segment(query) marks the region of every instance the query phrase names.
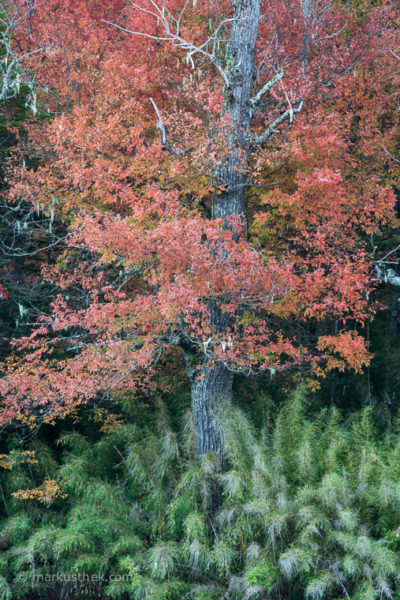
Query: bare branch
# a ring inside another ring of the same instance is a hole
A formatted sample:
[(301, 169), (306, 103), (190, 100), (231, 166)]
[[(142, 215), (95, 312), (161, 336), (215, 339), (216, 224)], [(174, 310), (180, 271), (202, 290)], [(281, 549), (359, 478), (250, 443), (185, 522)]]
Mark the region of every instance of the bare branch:
[(277, 133), (277, 127), (287, 120), (292, 121), (294, 113), (298, 113), (302, 110), (303, 101), (300, 101), (299, 105), (295, 109), (290, 105), (288, 110), (283, 113), (269, 125), (261, 135), (255, 138), (255, 142), (258, 144), (261, 144), (265, 142), (275, 133)]
[(377, 262), (375, 265), (375, 272), (376, 270), (378, 280), (383, 283), (387, 283), (396, 287), (400, 287), (400, 277), (393, 269), (389, 269), (386, 271), (382, 271), (382, 270)]
[(30, 38), (38, 47), (34, 50), (28, 51), (22, 54), (17, 54), (14, 50), (12, 43), (13, 35), (16, 29), (21, 27), (26, 18), (31, 14), (31, 8), (21, 14), (16, 6), (14, 6), (15, 10), (6, 10), (4, 14), (0, 19), (0, 25), (3, 27), (0, 35), (0, 45), (3, 49), (1, 53), (0, 64), (0, 102), (4, 102), (16, 96), (20, 90), (21, 80), (23, 76), (23, 83), (29, 87), (30, 91), (30, 98), (33, 102), (31, 106), (32, 110), (36, 110), (36, 100), (35, 91), (36, 85), (34, 75), (22, 69), (20, 65), (23, 61), (32, 56), (46, 50), (46, 47)]
[(175, 149), (167, 140), (166, 130), (159, 110), (153, 99), (154, 98), (149, 98), (152, 104), (158, 118), (157, 128), (160, 133), (161, 141), (163, 147), (170, 152), (176, 156), (180, 156), (189, 152), (194, 148), (192, 147), (186, 147), (178, 149)]
[(270, 91), (275, 84), (283, 78), (284, 72), (280, 71), (271, 80), (264, 84), (254, 97), (250, 101), (253, 108), (253, 112), (259, 105), (264, 95), (269, 91)]
[(165, 37), (155, 36), (141, 32), (132, 31), (112, 22), (105, 20), (103, 20), (103, 22), (115, 27), (118, 29), (131, 34), (148, 38), (160, 41), (168, 41), (172, 38), (168, 37)]
[(400, 164), (400, 160), (395, 157), (389, 152), (385, 146), (385, 145), (382, 144), (382, 146), (386, 154), (394, 161), (399, 164)]
[[(104, 20), (102, 21), (125, 32), (135, 35), (159, 41), (171, 41), (173, 45), (187, 52), (188, 59), (193, 62), (192, 57), (196, 54), (200, 54), (209, 60), (214, 66), (223, 80), (226, 87), (230, 87), (230, 82), (228, 77), (214, 53), (215, 44), (219, 32), (222, 26), (235, 19), (226, 19), (222, 22), (219, 25), (208, 39), (199, 46), (181, 37), (180, 32), (181, 20), (188, 3), (185, 4), (178, 18), (174, 18), (166, 7), (163, 0), (160, 0), (161, 7), (153, 0), (150, 1), (154, 8), (155, 12), (145, 9), (132, 0), (130, 0), (132, 5), (137, 9), (142, 12), (150, 15), (158, 21), (161, 21), (164, 28), (165, 35), (161, 36), (153, 35), (142, 32), (130, 30), (110, 21)], [(212, 52), (205, 50), (210, 44), (214, 44)], [(171, 19), (169, 22), (167, 16)]]
[(400, 243), (398, 246), (387, 253), (383, 258), (378, 261), (379, 263), (383, 263), (388, 257), (397, 252), (400, 250)]

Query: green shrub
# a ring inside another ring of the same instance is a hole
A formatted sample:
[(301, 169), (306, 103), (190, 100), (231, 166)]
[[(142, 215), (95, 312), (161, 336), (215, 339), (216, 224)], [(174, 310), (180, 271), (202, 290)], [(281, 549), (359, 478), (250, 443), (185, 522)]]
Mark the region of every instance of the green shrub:
[[(242, 600), (248, 598), (298, 600), (363, 600), (399, 597), (400, 549), (400, 441), (396, 428), (378, 437), (369, 408), (344, 421), (336, 408), (308, 417), (306, 399), (300, 390), (281, 409), (274, 423), (257, 431), (242, 412), (227, 405), (222, 420), (230, 467), (227, 473), (219, 474), (214, 456), (195, 457), (190, 433), (172, 431), (165, 406), (157, 417), (157, 428), (141, 429), (128, 424), (93, 443), (77, 434), (62, 437), (63, 461), (53, 475), (68, 495), (53, 509), (17, 500), (11, 516), (3, 521), (0, 534), (4, 556), (1, 588), (4, 597), (29, 598), (29, 589), (14, 583), (19, 572), (101, 573), (105, 576), (104, 593), (110, 598), (146, 600)], [(38, 584), (35, 592), (42, 597), (56, 598), (60, 589)], [(11, 472), (3, 477), (4, 490), (15, 489)], [(216, 489), (221, 491), (221, 504), (212, 510)]]

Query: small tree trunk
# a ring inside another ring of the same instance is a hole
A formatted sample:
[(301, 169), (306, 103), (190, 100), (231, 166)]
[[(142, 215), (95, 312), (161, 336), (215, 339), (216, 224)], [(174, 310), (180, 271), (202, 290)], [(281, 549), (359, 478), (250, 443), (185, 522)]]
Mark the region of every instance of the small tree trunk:
[(213, 367), (204, 367), (199, 373), (192, 383), (192, 408), (195, 432), (196, 452), (200, 455), (210, 452), (215, 452), (219, 458), (222, 471), (227, 468), (227, 463), (224, 448), (223, 434), (218, 421), (221, 405), (225, 401), (231, 401), (232, 395), (233, 373), (228, 370), (222, 363), (218, 363)]

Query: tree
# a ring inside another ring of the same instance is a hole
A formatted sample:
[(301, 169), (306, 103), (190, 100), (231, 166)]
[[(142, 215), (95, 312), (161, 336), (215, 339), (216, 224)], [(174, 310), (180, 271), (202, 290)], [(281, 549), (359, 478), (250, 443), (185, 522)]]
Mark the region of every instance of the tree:
[(7, 339), (24, 335), (30, 330), (28, 321), (34, 321), (51, 295), (51, 288), (40, 278), (40, 265), (50, 260), (53, 248), (60, 244), (65, 233), (54, 219), (54, 213), (45, 215), (39, 206), (33, 211), (31, 202), (21, 198), (13, 203), (7, 202), (6, 194), (7, 184), (4, 180), (5, 173), (12, 163), (17, 164), (23, 161), (32, 169), (35, 165), (35, 158), (21, 142), (26, 139), (26, 125), (33, 119), (42, 117), (36, 105), (37, 89), (34, 79), (34, 73), (21, 69), (23, 60), (42, 51), (40, 47), (26, 53), (12, 43), (17, 40), (15, 33), (24, 19), (30, 20), (30, 9), (27, 3), (19, 13), (11, 2), (4, 2), (0, 11), (0, 135), (1, 141), (0, 158), (0, 327), (2, 334), (0, 351), (2, 360), (9, 350)]
[(371, 264), (364, 240), (391, 217), (395, 196), (379, 175), (356, 171), (361, 159), (350, 140), (355, 120), (347, 105), (371, 63), (379, 58), (390, 5), (372, 9), (368, 19), (338, 2), (235, 0), (229, 3), (142, 0), (138, 2), (62, 2), (51, 0), (36, 7), (18, 41), (26, 56), (34, 43), (44, 49), (46, 60), (35, 54), (26, 59), (37, 72), (38, 83), (52, 91), (41, 98), (53, 118), (48, 123), (32, 127), (31, 141), (42, 164), (34, 171), (21, 167), (14, 170), (10, 198), (29, 197), (47, 207), (51, 196), (73, 220), (68, 252), (57, 268), (45, 268), (45, 276), (61, 288), (50, 315), (41, 317), (33, 334), (18, 343), (18, 350), (1, 383), (4, 423), (16, 417), (43, 419), (67, 411), (86, 399), (148, 384), (158, 362), (171, 346), (180, 347), (191, 382), (193, 414), (198, 454), (215, 451), (225, 467), (223, 437), (217, 419), (222, 400), (231, 398), (234, 373), (255, 374), (267, 370), (299, 371), (305, 378), (348, 367), (358, 370), (370, 360), (364, 340), (356, 330), (374, 312), (368, 298), (373, 286)]

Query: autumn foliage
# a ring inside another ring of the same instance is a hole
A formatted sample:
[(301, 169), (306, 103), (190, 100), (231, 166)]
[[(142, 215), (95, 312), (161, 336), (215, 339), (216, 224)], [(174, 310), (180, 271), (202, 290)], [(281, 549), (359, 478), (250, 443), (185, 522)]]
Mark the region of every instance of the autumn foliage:
[[(153, 16), (155, 2), (126, 3), (121, 0), (95, 2), (49, 0), (39, 4), (23, 21), (16, 38), (24, 50), (41, 45), (44, 51), (27, 60), (26, 68), (36, 69), (42, 119), (31, 120), (29, 144), (39, 166), (33, 170), (16, 161), (9, 172), (9, 202), (22, 197), (45, 212), (56, 211), (71, 222), (67, 244), (54, 266), (43, 268), (43, 276), (59, 288), (49, 314), (43, 315), (30, 336), (17, 340), (0, 384), (3, 400), (1, 421), (47, 419), (97, 395), (150, 386), (158, 363), (172, 345), (180, 347), (196, 367), (200, 354), (210, 363), (222, 362), (235, 373), (252, 374), (290, 370), (312, 381), (331, 370), (362, 369), (371, 358), (360, 331), (378, 307), (373, 300), (374, 276), (369, 239), (392, 219), (395, 200), (389, 175), (382, 170), (387, 161), (381, 137), (390, 142), (395, 123), (396, 61), (388, 52), (388, 40), (395, 39), (392, 8), (385, 4), (362, 15), (338, 2), (315, 3), (306, 23), (299, 0), (264, 2), (255, 51), (259, 82), (284, 72), (265, 99), (263, 110), (255, 110), (250, 142), (257, 147), (243, 167), (248, 176), (248, 224), (233, 218), (228, 228), (212, 215), (212, 196), (225, 191), (211, 175), (227, 151), (226, 91), (217, 64), (166, 38), (161, 22)], [(228, 2), (170, 0), (167, 11), (176, 16), (182, 14), (180, 37), (201, 46), (218, 26), (227, 36), (232, 9)], [(154, 106), (158, 107), (175, 153), (161, 143)], [(263, 133), (290, 105), (297, 110), (264, 139)], [(215, 309), (227, 316), (227, 327), (214, 328), (209, 315)], [(380, 91), (387, 86), (384, 103)], [(386, 129), (380, 122), (386, 114)]]

